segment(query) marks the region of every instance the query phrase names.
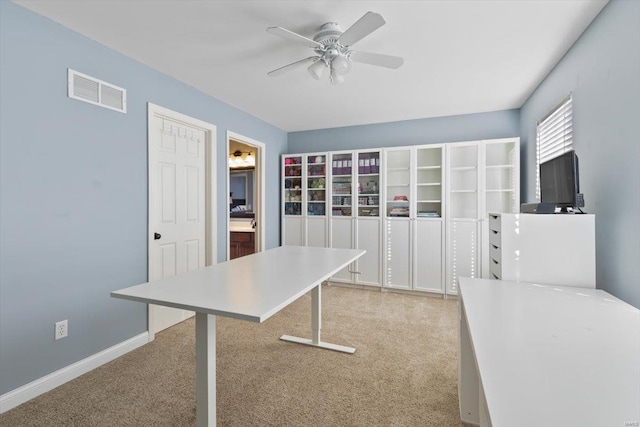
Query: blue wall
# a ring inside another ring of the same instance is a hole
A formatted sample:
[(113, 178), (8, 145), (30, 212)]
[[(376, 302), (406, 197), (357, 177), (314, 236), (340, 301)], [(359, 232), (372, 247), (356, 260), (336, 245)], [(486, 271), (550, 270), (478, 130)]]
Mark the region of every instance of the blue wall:
[[(287, 133), (190, 87), (8, 1), (0, 1), (0, 386), (2, 394), (148, 330), (146, 305), (109, 298), (109, 291), (147, 281), (147, 101), (217, 125), (218, 245), (218, 260), (226, 259), (225, 233), (228, 198), (226, 191), (226, 131), (231, 130), (266, 144), (266, 185), (268, 189), (266, 201), (266, 248), (279, 246), (279, 157), (287, 148)], [(66, 91), (67, 68), (71, 68), (127, 89), (128, 113), (123, 114), (67, 98)], [(54, 322), (69, 319), (69, 337), (59, 341), (53, 340)]]
[(597, 286), (640, 308), (640, 1), (612, 0), (602, 11), (521, 108), (520, 124), (522, 141), (526, 147), (523, 177), (524, 185), (523, 200), (535, 201), (535, 144), (536, 122), (569, 93), (573, 92), (573, 114), (574, 146), (579, 158), (581, 190), (585, 197), (586, 211), (596, 215), (596, 264)]
[(493, 112), (422, 119), (366, 125), (296, 132), (289, 133), (289, 153), (372, 148), (476, 140), (514, 137), (519, 135), (519, 109)]

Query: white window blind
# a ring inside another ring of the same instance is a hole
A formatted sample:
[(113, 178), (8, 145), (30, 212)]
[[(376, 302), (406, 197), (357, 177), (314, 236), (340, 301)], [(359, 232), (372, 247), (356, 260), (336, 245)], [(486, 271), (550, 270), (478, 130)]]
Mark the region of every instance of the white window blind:
[(572, 97), (570, 95), (557, 106), (542, 119), (537, 123), (537, 132), (536, 145), (537, 149), (536, 180), (536, 195), (538, 202), (540, 199), (540, 165), (545, 162), (561, 155), (573, 149), (572, 126)]

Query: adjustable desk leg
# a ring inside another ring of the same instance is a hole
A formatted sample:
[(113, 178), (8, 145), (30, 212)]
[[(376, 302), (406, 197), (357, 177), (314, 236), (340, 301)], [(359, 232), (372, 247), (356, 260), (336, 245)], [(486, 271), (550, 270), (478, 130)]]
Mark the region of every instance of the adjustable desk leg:
[(314, 345), (318, 345), (321, 341), (321, 285), (319, 285), (311, 291), (311, 301), (312, 323), (312, 341)]
[(196, 313), (196, 423), (197, 427), (216, 427), (216, 316), (204, 313)]
[(337, 351), (352, 354), (355, 352), (355, 348), (333, 344), (327, 343), (321, 341), (321, 283), (311, 290), (311, 305), (312, 317), (311, 321), (312, 325), (312, 339), (308, 339), (285, 335), (281, 336), (280, 339), (286, 341)]

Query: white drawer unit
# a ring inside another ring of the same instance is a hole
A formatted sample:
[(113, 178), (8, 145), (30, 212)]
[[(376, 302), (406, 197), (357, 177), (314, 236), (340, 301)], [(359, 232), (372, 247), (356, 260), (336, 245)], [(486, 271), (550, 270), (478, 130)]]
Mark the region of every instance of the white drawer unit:
[(595, 288), (596, 277), (595, 272), (595, 216), (576, 214), (505, 214), (489, 213), (489, 274), (492, 279)]

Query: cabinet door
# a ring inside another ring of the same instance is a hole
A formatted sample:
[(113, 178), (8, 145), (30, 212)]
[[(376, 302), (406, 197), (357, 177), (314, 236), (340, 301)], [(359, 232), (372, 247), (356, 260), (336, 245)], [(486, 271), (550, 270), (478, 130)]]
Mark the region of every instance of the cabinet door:
[(305, 186), (306, 216), (311, 217), (319, 216), (322, 217), (326, 216), (326, 201), (327, 197), (326, 184), (327, 175), (326, 154), (321, 153), (319, 154), (310, 154), (306, 156), (306, 175)]
[(385, 175), (383, 180), (385, 184), (386, 192), (385, 209), (384, 213), (387, 218), (394, 217), (408, 218), (412, 216), (410, 210), (411, 206), (411, 172), (410, 168), (411, 164), (411, 149), (404, 148), (402, 149), (389, 149), (385, 150)]
[(415, 290), (420, 290), (441, 293), (444, 291), (443, 286), (443, 222), (440, 220), (423, 220), (417, 219), (414, 223), (415, 230), (414, 239), (414, 267), (413, 286)]
[(445, 291), (449, 294), (457, 294), (458, 277), (468, 277), (473, 278), (480, 277), (478, 250), (478, 221), (470, 220), (453, 220), (449, 222), (449, 238), (448, 265), (448, 277)]
[(283, 220), (283, 232), (284, 236), (282, 244), (286, 246), (303, 246), (303, 218), (300, 216), (285, 216)]
[(240, 248), (239, 250), (240, 244), (237, 242), (230, 241), (230, 254), (229, 259), (235, 259), (239, 257), (240, 257)]
[[(331, 247), (334, 248), (351, 249), (354, 247), (353, 242), (353, 227), (354, 219), (350, 217), (333, 217), (331, 223)], [(353, 266), (351, 263), (350, 265), (341, 270), (332, 277), (332, 280), (347, 282), (352, 282), (353, 280), (351, 270), (353, 271)]]
[(388, 287), (410, 289), (410, 279), (411, 253), (410, 249), (411, 223), (410, 219), (387, 219), (385, 227), (386, 253), (385, 258), (384, 285)]
[(317, 247), (327, 247), (327, 221), (325, 217), (308, 217), (306, 221), (306, 246)]
[(357, 228), (357, 248), (366, 250), (366, 253), (356, 261), (356, 271), (360, 273), (355, 275), (355, 279), (356, 283), (379, 286), (381, 285), (380, 275), (380, 252), (381, 248), (380, 229), (380, 220), (377, 218), (362, 218), (356, 220)]
[(302, 196), (303, 186), (303, 182), (302, 178), (303, 174), (303, 157), (300, 155), (294, 155), (290, 156), (283, 156), (282, 175), (282, 214), (285, 216), (302, 216), (303, 207), (302, 209), (303, 202)]
[(356, 174), (357, 204), (358, 208), (356, 213), (358, 217), (380, 217), (380, 151), (365, 151), (357, 153), (357, 165)]

